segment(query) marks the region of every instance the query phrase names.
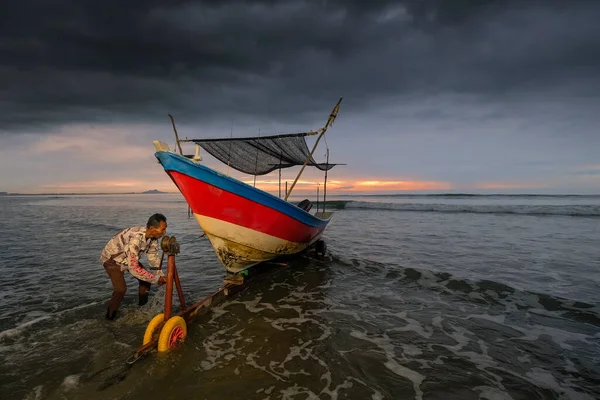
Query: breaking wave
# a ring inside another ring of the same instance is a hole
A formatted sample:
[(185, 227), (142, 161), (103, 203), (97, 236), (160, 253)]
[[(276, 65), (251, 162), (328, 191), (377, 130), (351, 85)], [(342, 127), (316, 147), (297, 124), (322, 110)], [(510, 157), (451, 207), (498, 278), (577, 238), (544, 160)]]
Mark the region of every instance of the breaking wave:
[(542, 216), (546, 215), (553, 216), (594, 217), (600, 217), (600, 205), (496, 205), (440, 204), (404, 203), (369, 202), (365, 201), (347, 201), (342, 205), (336, 204), (337, 208), (354, 209), (364, 209), (387, 210), (410, 212), (464, 213), (499, 214), (533, 215)]
[(560, 315), (562, 318), (600, 327), (600, 303), (591, 303), (531, 290), (524, 290), (498, 281), (485, 279), (481, 280), (473, 280), (461, 278), (450, 273), (418, 268), (393, 266), (365, 259), (347, 258), (343, 256), (332, 256), (333, 261), (351, 268), (354, 274), (365, 275), (385, 280), (385, 286), (406, 288), (413, 287), (431, 292), (441, 293), (464, 299), (473, 304), (502, 305), (507, 306), (505, 312), (542, 310)]

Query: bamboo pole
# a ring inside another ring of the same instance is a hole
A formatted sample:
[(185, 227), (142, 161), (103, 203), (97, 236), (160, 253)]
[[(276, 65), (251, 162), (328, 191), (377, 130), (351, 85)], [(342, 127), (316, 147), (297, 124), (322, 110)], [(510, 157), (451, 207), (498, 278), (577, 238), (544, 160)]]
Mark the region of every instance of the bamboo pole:
[[(227, 174), (225, 175), (229, 176), (230, 163), (231, 153), (231, 141), (230, 144), (228, 152), (227, 172)], [(232, 119), (231, 124), (230, 139), (232, 139), (233, 129), (233, 121)]]
[(340, 98), (329, 117), (327, 122), (324, 127), (320, 129), (320, 133), (316, 141), (310, 154), (306, 159), (300, 171), (291, 186), (288, 192), (286, 189), (286, 194), (285, 198), (286, 202), (294, 187), (304, 170), (309, 161), (312, 157), (314, 152), (315, 151), (320, 140), (325, 133), (328, 127), (332, 124), (335, 119), (337, 115), (342, 98)]
[[(253, 185), (255, 188), (256, 184), (256, 174), (258, 159), (259, 152), (258, 143), (257, 144), (257, 149), (255, 162), (254, 179), (254, 183)], [(259, 140), (260, 138), (260, 128), (259, 130)]]
[(177, 130), (175, 124), (174, 119), (171, 114), (168, 114), (169, 117), (172, 123), (176, 139), (176, 142), (179, 149), (180, 154), (183, 155), (182, 149), (180, 143)]
[(323, 212), (325, 212), (326, 201), (327, 183), (327, 177), (328, 169), (327, 171), (329, 159), (329, 150), (327, 147), (326, 158), (326, 166), (324, 183), (323, 202)]
[(280, 152), (279, 167), (279, 180), (278, 184), (279, 194), (279, 198), (281, 198), (281, 154)]
[(319, 208), (319, 186), (320, 186), (318, 182), (317, 185), (317, 210), (316, 210), (318, 214)]

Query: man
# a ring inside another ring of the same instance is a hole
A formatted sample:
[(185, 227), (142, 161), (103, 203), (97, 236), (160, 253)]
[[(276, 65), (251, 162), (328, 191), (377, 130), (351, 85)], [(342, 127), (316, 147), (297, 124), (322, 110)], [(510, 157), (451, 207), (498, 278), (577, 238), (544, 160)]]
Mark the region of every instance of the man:
[[(139, 306), (147, 304), (151, 283), (162, 285), (166, 282), (160, 264), (158, 239), (165, 235), (167, 227), (166, 219), (164, 215), (157, 213), (150, 217), (145, 227), (134, 227), (125, 229), (115, 235), (107, 244), (102, 251), (100, 260), (112, 282), (114, 289), (107, 311), (106, 318), (110, 320), (114, 319), (121, 302), (126, 292), (126, 284), (123, 271), (128, 270), (139, 282)], [(145, 269), (139, 261), (140, 255), (146, 253), (150, 270)]]

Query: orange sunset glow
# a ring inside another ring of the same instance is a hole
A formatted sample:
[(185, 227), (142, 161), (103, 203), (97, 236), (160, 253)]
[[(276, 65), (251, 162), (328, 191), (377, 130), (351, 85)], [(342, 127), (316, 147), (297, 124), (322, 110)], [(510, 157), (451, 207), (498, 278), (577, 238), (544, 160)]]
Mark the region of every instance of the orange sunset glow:
[[(327, 180), (327, 190), (331, 192), (345, 193), (383, 191), (427, 191), (450, 190), (453, 188), (451, 184), (444, 182), (417, 180)], [(294, 191), (311, 192), (316, 191), (318, 187), (323, 188), (323, 181), (314, 180), (301, 180), (295, 184)], [(266, 191), (273, 193), (278, 192), (279, 188), (279, 184), (278, 180), (264, 179), (256, 179), (256, 186)], [(243, 181), (250, 185), (254, 185), (254, 180), (247, 179)], [(282, 191), (285, 187), (285, 180), (282, 180)], [(292, 184), (293, 180), (288, 180), (288, 185)]]
[[(22, 193), (68, 193), (75, 192), (86, 193), (109, 193), (140, 192), (152, 189), (156, 189), (165, 192), (177, 192), (177, 189), (170, 180), (158, 172), (151, 173), (151, 179), (128, 179), (116, 180), (106, 179), (49, 183)], [(413, 179), (405, 180), (365, 179), (329, 179), (327, 183), (327, 191), (332, 194), (341, 193), (392, 192), (390, 191), (405, 192), (440, 191), (462, 190), (464, 188), (457, 188), (448, 182)], [(549, 186), (541, 182), (479, 182), (465, 188), (468, 189), (487, 190), (545, 189)], [(255, 180), (251, 177), (235, 177), (247, 184), (277, 195), (280, 189), (278, 179), (267, 177), (259, 177)], [(312, 193), (318, 190), (322, 192), (324, 187), (322, 179), (300, 178), (293, 189), (294, 193)], [(295, 177), (287, 177), (281, 180), (281, 193), (285, 191), (286, 180), (289, 188)]]
[(536, 182), (491, 182), (489, 183), (480, 183), (475, 186), (476, 189), (489, 190), (500, 190), (523, 189), (542, 189), (548, 187), (548, 185)]
[[(108, 193), (131, 192), (141, 192), (146, 190), (155, 189), (166, 192), (177, 192), (177, 189), (170, 180), (157, 173), (157, 179), (145, 180), (139, 179), (74, 181), (68, 182), (58, 182), (45, 184), (32, 192), (68, 193), (72, 192), (91, 193), (104, 192)], [(412, 179), (408, 180), (388, 180), (380, 179), (358, 180), (349, 180), (329, 179), (327, 183), (327, 191), (331, 193), (353, 193), (387, 191), (415, 192), (422, 191), (441, 191), (452, 190), (453, 186), (447, 182)], [(255, 179), (244, 177), (241, 181), (247, 184), (275, 194), (279, 194), (279, 180), (265, 177)], [(294, 192), (310, 193), (323, 190), (323, 180), (299, 179), (294, 188)], [(478, 188), (483, 189), (514, 188), (518, 186), (507, 184), (503, 186), (491, 183), (479, 185)], [(286, 178), (282, 178), (281, 185), (281, 192), (285, 191)], [(293, 178), (287, 178), (288, 189), (293, 182)]]
[(363, 191), (367, 190), (371, 191), (376, 190), (384, 190), (388, 191), (392, 190), (403, 191), (426, 191), (449, 190), (453, 189), (451, 184), (444, 182), (430, 181), (410, 180), (392, 181), (378, 180), (371, 180), (367, 181), (357, 181), (352, 184), (354, 191)]

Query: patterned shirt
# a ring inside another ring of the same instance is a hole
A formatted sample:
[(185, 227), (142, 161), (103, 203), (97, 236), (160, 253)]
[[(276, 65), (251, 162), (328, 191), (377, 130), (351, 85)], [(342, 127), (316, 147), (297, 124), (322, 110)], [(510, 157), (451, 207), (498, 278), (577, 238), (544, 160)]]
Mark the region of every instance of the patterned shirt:
[[(125, 229), (115, 235), (107, 244), (104, 248), (101, 254), (100, 261), (103, 264), (111, 258), (121, 266), (121, 271), (128, 270), (136, 278), (148, 282), (156, 284), (160, 277), (164, 275), (160, 269), (160, 260), (157, 239), (145, 239), (146, 227), (134, 227)], [(150, 273), (139, 264), (139, 259), (143, 252), (147, 254), (148, 263), (151, 269), (156, 270), (155, 274)]]

